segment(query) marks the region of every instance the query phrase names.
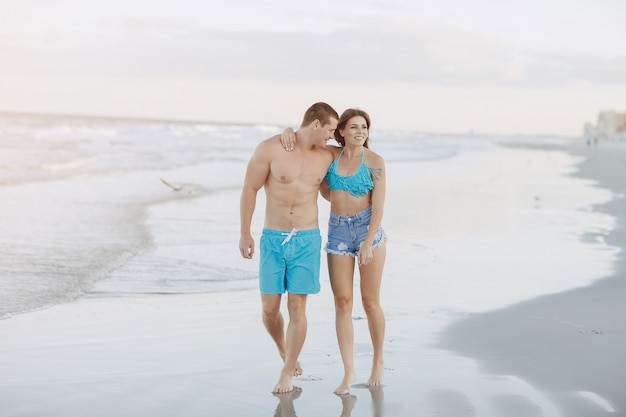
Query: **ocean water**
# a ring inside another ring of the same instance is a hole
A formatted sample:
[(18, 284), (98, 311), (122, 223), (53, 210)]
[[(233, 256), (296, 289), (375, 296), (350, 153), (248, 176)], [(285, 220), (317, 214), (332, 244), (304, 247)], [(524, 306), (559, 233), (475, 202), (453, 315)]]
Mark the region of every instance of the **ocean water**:
[[(281, 131), (284, 126), (266, 125), (239, 125), (58, 116), (0, 114), (0, 317), (42, 308), (79, 297), (97, 297), (133, 295), (172, 294), (251, 290), (256, 288), (256, 264), (242, 263), (238, 253), (239, 219), (238, 197), (248, 159), (259, 141)], [(383, 155), (387, 164), (408, 167), (421, 162), (447, 160), (464, 155), (494, 152), (501, 143), (517, 139), (373, 130), (371, 147)], [(259, 202), (253, 225), (258, 226), (263, 204)]]
[[(3, 228), (0, 239), (2, 261), (0, 265), (0, 316), (33, 309), (68, 300), (83, 294), (126, 262), (153, 245), (152, 237), (144, 222), (149, 207), (174, 199), (199, 197), (236, 189), (240, 184), (238, 174), (259, 135), (266, 135), (264, 127), (220, 126), (201, 124), (135, 121), (68, 117), (17, 115), (3, 115), (0, 119), (0, 221)], [(163, 182), (182, 189), (175, 192)]]

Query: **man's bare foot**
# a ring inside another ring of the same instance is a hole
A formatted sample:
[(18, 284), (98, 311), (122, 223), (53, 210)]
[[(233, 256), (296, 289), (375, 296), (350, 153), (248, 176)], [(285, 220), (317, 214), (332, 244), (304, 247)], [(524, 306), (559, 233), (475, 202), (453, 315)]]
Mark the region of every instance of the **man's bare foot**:
[[(293, 376), (296, 377), (301, 376), (303, 372), (302, 366), (301, 365), (299, 361), (296, 361), (295, 367), (293, 371)], [(281, 358), (283, 361), (283, 363), (285, 359), (284, 354), (280, 354)]]
[(382, 361), (376, 363), (373, 365), (370, 377), (366, 383), (366, 387), (377, 387), (382, 385), (384, 373), (384, 364)]
[(278, 382), (275, 386), (272, 392), (276, 394), (282, 394), (290, 392), (294, 390), (294, 386), (292, 384), (292, 375), (281, 372), (280, 378)]
[(274, 396), (278, 398), (282, 402), (288, 401), (292, 401), (299, 398), (302, 392), (301, 388), (297, 386), (294, 386), (292, 391), (283, 394), (273, 393)]
[(299, 362), (297, 360), (293, 376), (296, 377), (301, 376), (303, 372), (303, 370)]
[(342, 408), (341, 417), (347, 417), (351, 416), (351, 413), (355, 405), (357, 398), (356, 396), (347, 394), (345, 395), (341, 395), (340, 397), (342, 401)]
[(279, 399), (279, 405), (278, 403), (274, 416), (290, 417), (288, 416), (296, 417), (296, 412), (294, 406), (294, 402), (300, 395), (302, 391), (300, 387), (294, 386), (292, 391), (287, 393), (281, 394), (274, 393), (274, 396)]
[(350, 393), (350, 387), (356, 380), (356, 375), (353, 373), (349, 373), (344, 376), (344, 378), (341, 383), (336, 389), (334, 393), (338, 395), (345, 395)]

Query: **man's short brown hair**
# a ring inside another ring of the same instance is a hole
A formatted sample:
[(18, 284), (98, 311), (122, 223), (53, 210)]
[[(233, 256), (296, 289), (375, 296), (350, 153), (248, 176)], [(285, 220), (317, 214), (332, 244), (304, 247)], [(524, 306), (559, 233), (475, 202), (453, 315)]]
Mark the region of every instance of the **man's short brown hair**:
[(319, 120), (322, 126), (330, 123), (332, 117), (338, 121), (339, 117), (337, 111), (328, 104), (324, 102), (318, 102), (310, 106), (306, 111), (302, 122), (301, 127), (307, 126), (316, 120)]

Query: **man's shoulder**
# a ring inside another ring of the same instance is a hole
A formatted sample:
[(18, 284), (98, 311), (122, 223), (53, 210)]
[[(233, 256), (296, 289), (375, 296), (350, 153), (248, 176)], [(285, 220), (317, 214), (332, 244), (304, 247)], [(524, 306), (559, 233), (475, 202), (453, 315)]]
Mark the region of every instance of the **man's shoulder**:
[(332, 151), (326, 146), (315, 146), (311, 151), (323, 158), (330, 160), (329, 164), (334, 159), (334, 155)]
[(280, 135), (275, 135), (259, 142), (256, 148), (255, 152), (259, 155), (263, 155), (270, 156), (277, 152), (278, 148), (282, 148), (280, 141)]
[(258, 145), (259, 148), (263, 147), (264, 148), (271, 148), (276, 146), (277, 144), (280, 145), (280, 134), (277, 134), (261, 141)]

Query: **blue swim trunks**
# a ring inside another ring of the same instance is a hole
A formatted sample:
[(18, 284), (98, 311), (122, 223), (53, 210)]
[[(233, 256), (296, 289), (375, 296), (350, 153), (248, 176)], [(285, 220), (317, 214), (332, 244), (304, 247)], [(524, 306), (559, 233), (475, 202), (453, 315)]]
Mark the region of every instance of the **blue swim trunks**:
[(322, 239), (319, 229), (300, 230), (291, 232), (267, 229), (263, 229), (260, 241), (260, 263), (259, 272), (261, 293), (268, 294), (281, 294), (287, 292), (298, 294), (317, 294), (320, 290), (319, 274), (320, 268)]
[[(342, 216), (331, 212), (328, 225), (328, 240), (325, 249), (326, 253), (337, 255), (348, 255), (355, 258), (367, 235), (371, 217), (371, 206), (358, 213), (348, 216)], [(387, 241), (387, 236), (382, 227), (379, 227), (373, 241), (373, 248), (383, 245)]]

